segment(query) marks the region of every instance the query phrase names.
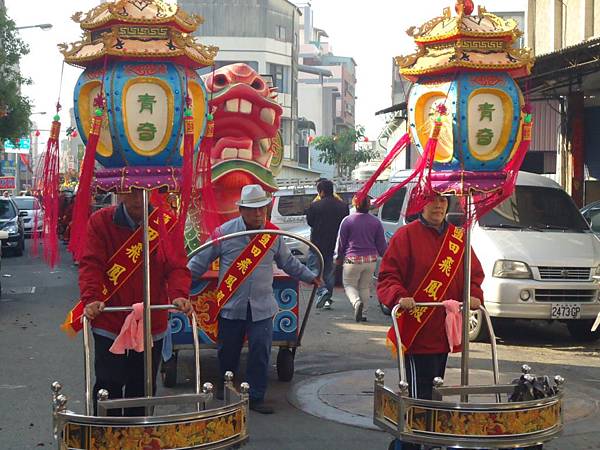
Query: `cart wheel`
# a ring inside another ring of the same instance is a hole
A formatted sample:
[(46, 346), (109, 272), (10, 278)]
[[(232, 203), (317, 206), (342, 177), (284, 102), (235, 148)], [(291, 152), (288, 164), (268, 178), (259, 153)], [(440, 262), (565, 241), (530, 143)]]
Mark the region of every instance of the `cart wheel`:
[(287, 348), (280, 347), (277, 357), (277, 361), (276, 365), (278, 377), (279, 381), (288, 382), (292, 380), (294, 373), (294, 356), (291, 350)]
[(172, 356), (167, 362), (163, 361), (161, 373), (162, 375), (163, 387), (172, 387), (176, 386), (177, 382), (177, 366), (178, 352), (173, 352)]

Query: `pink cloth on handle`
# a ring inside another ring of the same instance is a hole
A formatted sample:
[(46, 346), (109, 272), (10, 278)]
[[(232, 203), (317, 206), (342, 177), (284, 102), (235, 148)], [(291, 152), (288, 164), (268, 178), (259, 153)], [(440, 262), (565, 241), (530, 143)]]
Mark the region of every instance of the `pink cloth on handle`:
[(109, 351), (115, 354), (124, 354), (126, 350), (133, 350), (137, 352), (144, 352), (144, 330), (143, 317), (144, 305), (140, 302), (132, 305), (133, 310), (126, 318), (121, 329), (120, 333), (115, 340)]
[(446, 300), (442, 302), (446, 310), (445, 327), (448, 341), (451, 353), (458, 352), (462, 342), (462, 322), (461, 303), (455, 300)]

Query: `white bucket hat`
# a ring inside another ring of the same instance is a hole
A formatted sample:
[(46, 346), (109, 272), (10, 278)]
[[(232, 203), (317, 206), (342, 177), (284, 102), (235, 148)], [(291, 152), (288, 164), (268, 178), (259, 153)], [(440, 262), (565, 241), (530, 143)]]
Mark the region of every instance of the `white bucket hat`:
[(260, 185), (256, 184), (247, 185), (242, 188), (240, 200), (236, 202), (236, 205), (243, 207), (252, 208), (260, 208), (267, 205), (271, 203), (272, 199), (264, 190)]

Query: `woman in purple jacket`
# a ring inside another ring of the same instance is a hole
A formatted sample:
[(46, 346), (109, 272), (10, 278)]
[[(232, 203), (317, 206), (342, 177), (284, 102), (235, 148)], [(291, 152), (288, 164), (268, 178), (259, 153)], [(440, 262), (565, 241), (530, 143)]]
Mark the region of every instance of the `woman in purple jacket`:
[(370, 296), (370, 289), (378, 255), (383, 256), (387, 247), (383, 227), (379, 219), (369, 213), (370, 199), (367, 197), (356, 207), (356, 212), (343, 219), (340, 226), (337, 244), (335, 263), (343, 266), (343, 282), (346, 294), (354, 309), (354, 315), (356, 322), (366, 321), (367, 302)]

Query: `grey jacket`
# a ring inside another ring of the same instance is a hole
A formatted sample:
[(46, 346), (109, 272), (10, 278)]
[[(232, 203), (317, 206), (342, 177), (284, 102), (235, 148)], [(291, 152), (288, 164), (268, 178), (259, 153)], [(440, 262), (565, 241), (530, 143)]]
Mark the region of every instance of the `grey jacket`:
[[(253, 321), (260, 321), (274, 316), (279, 310), (273, 291), (273, 261), (291, 277), (310, 283), (317, 276), (307, 268), (296, 258), (292, 255), (280, 236), (277, 236), (275, 243), (270, 247), (267, 254), (225, 305), (221, 308), (220, 317), (232, 320), (246, 320), (248, 303), (251, 309)], [(193, 278), (198, 278), (207, 271), (210, 265), (216, 258), (220, 258), (219, 283), (230, 266), (244, 249), (255, 235), (250, 235), (223, 241), (195, 255), (188, 263)], [(241, 231), (247, 231), (243, 218), (239, 217), (222, 224), (215, 232), (216, 236), (226, 235)]]

